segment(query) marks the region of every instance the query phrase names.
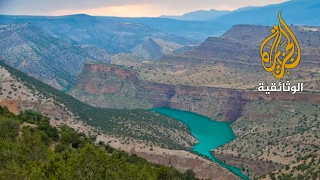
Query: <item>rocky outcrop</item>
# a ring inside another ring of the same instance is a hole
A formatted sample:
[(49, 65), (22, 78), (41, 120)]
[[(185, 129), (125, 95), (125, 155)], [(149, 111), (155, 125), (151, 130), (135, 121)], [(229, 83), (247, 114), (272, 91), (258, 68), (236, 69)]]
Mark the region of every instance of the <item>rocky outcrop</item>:
[[(101, 77), (106, 76), (110, 74), (112, 74), (120, 79), (127, 81), (132, 81), (132, 82), (137, 80), (137, 74), (131, 71), (114, 66), (105, 66), (97, 64), (86, 64), (84, 68), (85, 73), (86, 72), (90, 72), (94, 74), (98, 75)], [(92, 77), (84, 77), (81, 79), (81, 83), (78, 83), (78, 87), (86, 92), (94, 94), (114, 93), (120, 91), (121, 87), (121, 83), (112, 81), (111, 80), (104, 83), (103, 84), (104, 81), (100, 82), (98, 81), (94, 81)]]
[(93, 63), (91, 64), (86, 64), (84, 67), (84, 71), (88, 71), (98, 73), (98, 72), (102, 73), (105, 72), (112, 73), (120, 78), (127, 80), (133, 81), (134, 80), (137, 78), (137, 73), (134, 72), (130, 70), (123, 68), (120, 66), (107, 66), (99, 64), (95, 64)]
[[(87, 99), (88, 94), (92, 93), (99, 96), (99, 100), (112, 97), (117, 102), (116, 93), (127, 93), (127, 98), (132, 100), (125, 103), (129, 104), (136, 101), (143, 101), (148, 103), (148, 105), (130, 106), (133, 108), (140, 108), (163, 107), (178, 109), (197, 113), (222, 121), (234, 121), (243, 115), (243, 110), (247, 103), (251, 101), (290, 101), (320, 104), (320, 95), (309, 92), (298, 93), (294, 94), (283, 92), (278, 92), (267, 95), (263, 92), (244, 90), (230, 89), (211, 87), (163, 84), (149, 81), (140, 80), (135, 71), (112, 65), (92, 64), (84, 64), (84, 70), (79, 77), (77, 87), (69, 93), (81, 100)], [(254, 120), (255, 116), (248, 115), (246, 118)], [(98, 99), (92, 98), (88, 103), (93, 103)], [(108, 107), (107, 104), (101, 107)], [(127, 87), (135, 87), (130, 89)]]
[(21, 103), (20, 98), (17, 100), (12, 100), (14, 99), (8, 100), (0, 100), (0, 106), (6, 106), (10, 112), (11, 112), (17, 115), (21, 112), (22, 108), (21, 107)]

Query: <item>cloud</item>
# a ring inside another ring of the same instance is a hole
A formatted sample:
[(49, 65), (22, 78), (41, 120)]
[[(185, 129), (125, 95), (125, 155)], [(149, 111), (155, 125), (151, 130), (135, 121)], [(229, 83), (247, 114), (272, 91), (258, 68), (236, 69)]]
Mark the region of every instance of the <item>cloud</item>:
[(86, 14), (96, 16), (109, 16), (130, 17), (139, 17), (146, 16), (146, 15), (155, 17), (160, 15), (163, 13), (157, 9), (156, 9), (150, 5), (144, 4), (140, 4), (142, 5), (128, 5), (116, 6), (104, 7), (88, 9), (80, 10), (74, 10), (70, 9), (66, 10), (59, 10), (50, 12), (50, 15), (56, 15), (77, 14), (84, 13)]

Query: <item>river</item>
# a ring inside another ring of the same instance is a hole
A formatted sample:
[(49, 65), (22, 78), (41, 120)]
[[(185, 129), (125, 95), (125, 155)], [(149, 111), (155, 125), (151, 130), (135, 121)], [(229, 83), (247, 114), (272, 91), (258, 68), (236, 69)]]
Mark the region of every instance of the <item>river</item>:
[(166, 116), (171, 117), (180, 121), (187, 125), (191, 132), (193, 136), (197, 138), (199, 142), (194, 146), (195, 147), (191, 150), (197, 153), (203, 155), (207, 157), (221, 166), (227, 169), (235, 174), (239, 177), (246, 180), (250, 180), (250, 178), (243, 174), (240, 169), (223, 163), (215, 158), (210, 152), (210, 150), (214, 149), (231, 141), (236, 137), (233, 132), (230, 126), (230, 123), (224, 122), (218, 122), (210, 119), (210, 118), (197, 114), (189, 112), (172, 109), (164, 108), (155, 108), (151, 110)]

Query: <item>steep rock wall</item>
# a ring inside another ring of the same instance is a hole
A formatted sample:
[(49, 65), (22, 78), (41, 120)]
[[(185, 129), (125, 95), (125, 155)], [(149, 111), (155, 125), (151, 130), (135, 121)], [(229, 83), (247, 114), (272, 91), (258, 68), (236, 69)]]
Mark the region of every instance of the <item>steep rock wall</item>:
[[(75, 97), (90, 104), (101, 106), (98, 104), (93, 104), (98, 100), (102, 102), (107, 101), (111, 96), (116, 103), (118, 95), (126, 92), (127, 104), (138, 101), (144, 103), (137, 105), (134, 104), (129, 107), (134, 108), (142, 108), (165, 107), (189, 111), (201, 114), (220, 121), (235, 121), (240, 117), (246, 104), (251, 101), (294, 101), (308, 103), (320, 103), (320, 95), (309, 92), (298, 93), (294, 94), (283, 92), (278, 92), (267, 95), (262, 92), (231, 89), (198, 86), (176, 85), (164, 84), (141, 80), (138, 77), (138, 73), (132, 70), (122, 68), (117, 66), (97, 64), (85, 64), (84, 69), (78, 79), (78, 84), (76, 88), (69, 93)], [(108, 104), (100, 103), (102, 107), (109, 107)], [(248, 115), (248, 118), (253, 120), (257, 117)], [(89, 99), (86, 97), (91, 94), (95, 94)]]

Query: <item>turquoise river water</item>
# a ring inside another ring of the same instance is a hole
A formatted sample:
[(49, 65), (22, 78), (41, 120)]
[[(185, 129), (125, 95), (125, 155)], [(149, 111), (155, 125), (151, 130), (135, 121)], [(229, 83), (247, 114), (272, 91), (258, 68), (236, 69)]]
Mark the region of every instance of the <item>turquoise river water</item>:
[(189, 112), (172, 109), (164, 108), (156, 108), (151, 110), (159, 113), (166, 116), (171, 117), (180, 121), (187, 125), (191, 132), (193, 136), (197, 138), (199, 142), (194, 146), (193, 151), (205, 156), (232, 172), (241, 178), (246, 180), (250, 180), (250, 178), (243, 174), (240, 169), (223, 163), (215, 158), (209, 151), (227, 143), (235, 138), (235, 136), (230, 126), (230, 123), (222, 122), (218, 122), (210, 119), (210, 118), (193, 113)]

